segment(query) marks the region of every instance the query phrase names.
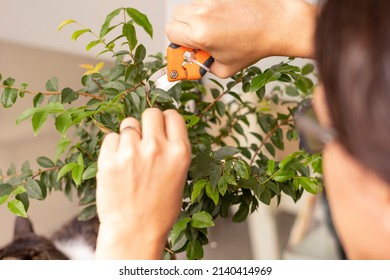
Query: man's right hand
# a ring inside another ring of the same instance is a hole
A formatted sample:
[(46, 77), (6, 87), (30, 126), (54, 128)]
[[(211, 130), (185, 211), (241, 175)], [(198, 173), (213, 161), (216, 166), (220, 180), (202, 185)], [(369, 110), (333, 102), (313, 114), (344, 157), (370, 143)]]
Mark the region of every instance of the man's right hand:
[(222, 78), (226, 78), (265, 57), (277, 55), (303, 57), (311, 57), (313, 53), (313, 37), (315, 26), (316, 6), (307, 3), (303, 0), (209, 0), (194, 0), (189, 4), (178, 6), (174, 11), (172, 20), (167, 25), (166, 32), (170, 41), (176, 44), (207, 51), (214, 57), (215, 61), (211, 67), (211, 72)]

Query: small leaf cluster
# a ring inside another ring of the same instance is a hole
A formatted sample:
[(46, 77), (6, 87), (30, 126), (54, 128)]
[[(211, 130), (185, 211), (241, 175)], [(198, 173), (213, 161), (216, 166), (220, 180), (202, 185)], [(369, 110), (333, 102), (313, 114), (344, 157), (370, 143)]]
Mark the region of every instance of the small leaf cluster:
[[(94, 32), (73, 20), (66, 20), (59, 26), (59, 30), (70, 24), (83, 27), (73, 33), (72, 40), (88, 35), (94, 37), (85, 49), (101, 46), (103, 50), (99, 54), (110, 52), (115, 62), (111, 67), (87, 66), (90, 71), (81, 77), (80, 89), (60, 88), (58, 79), (54, 76), (47, 81), (45, 91), (35, 92), (29, 90), (27, 83), (16, 87), (14, 78), (0, 79), (2, 91), (1, 102), (4, 108), (11, 108), (18, 98), (33, 95), (32, 107), (21, 113), (16, 123), (30, 119), (35, 136), (50, 118), (59, 134), (58, 144), (51, 159), (42, 156), (37, 159), (40, 169), (33, 171), (27, 161), (18, 173), (12, 164), (5, 174), (0, 173), (0, 204), (7, 203), (10, 212), (26, 217), (30, 199), (43, 200), (52, 190), (61, 191), (70, 196), (75, 192), (83, 208), (78, 218), (86, 220), (96, 215), (95, 195), (96, 185), (97, 161), (103, 137), (107, 133), (119, 130), (119, 124), (125, 118), (131, 116), (140, 120), (145, 108), (176, 109), (185, 119), (192, 148), (192, 160), (184, 190), (181, 213), (168, 238), (168, 242), (164, 257), (185, 251), (188, 259), (201, 259), (204, 253), (202, 247), (208, 243), (208, 228), (214, 226), (214, 220), (218, 217), (229, 218), (232, 205), (238, 205), (238, 209), (231, 217), (234, 222), (242, 222), (263, 203), (269, 205), (274, 198), (278, 204), (285, 195), (297, 202), (304, 191), (315, 194), (321, 190), (321, 155), (308, 155), (302, 151), (296, 151), (280, 161), (276, 160), (278, 151), (284, 150), (285, 142), (298, 140), (293, 117), (298, 104), (311, 96), (315, 85), (311, 78), (315, 67), (309, 63), (302, 68), (292, 65), (293, 58), (264, 70), (254, 66), (245, 69), (230, 78), (225, 85), (212, 78), (211, 99), (205, 98), (208, 92), (200, 81), (183, 81), (167, 91), (156, 88), (147, 79), (166, 63), (163, 54), (148, 55), (145, 47), (137, 41), (136, 26), (152, 36), (154, 32), (146, 15), (132, 8), (119, 8), (110, 13), (106, 18), (99, 32)], [(281, 104), (287, 107), (287, 113), (276, 112), (274, 107)], [(256, 96), (256, 100), (246, 101), (246, 95)], [(76, 100), (83, 101), (81, 106), (75, 104)]]

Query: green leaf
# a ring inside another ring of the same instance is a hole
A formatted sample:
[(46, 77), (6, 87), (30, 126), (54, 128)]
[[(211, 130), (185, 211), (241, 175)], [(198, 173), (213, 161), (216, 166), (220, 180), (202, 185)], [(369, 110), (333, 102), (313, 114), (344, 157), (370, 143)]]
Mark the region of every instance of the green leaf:
[(214, 168), (215, 169), (211, 172), (210, 176), (210, 180), (209, 180), (212, 187), (214, 189), (216, 188), (219, 180), (221, 176), (223, 171), (223, 166), (221, 165), (219, 165)]
[(123, 28), (122, 30), (123, 34), (126, 38), (129, 44), (130, 49), (133, 50), (137, 44), (138, 43), (136, 35), (136, 31), (133, 24), (130, 22), (123, 24)]
[(65, 20), (58, 26), (57, 30), (58, 32), (61, 31), (62, 28), (67, 25), (72, 23), (76, 23), (76, 21), (71, 19), (67, 19), (69, 20)]
[(84, 166), (84, 162), (83, 155), (80, 153), (78, 156), (77, 161), (78, 165), (85, 167)]
[(15, 215), (27, 218), (27, 214), (23, 204), (21, 201), (17, 200), (13, 200), (9, 202), (8, 203), (8, 207), (9, 211)]
[(195, 241), (189, 241), (186, 247), (186, 256), (188, 260), (202, 259), (204, 254), (203, 248), (202, 245), (199, 240), (195, 240)]
[(267, 78), (266, 83), (270, 83), (271, 82), (276, 81), (281, 77), (281, 73), (279, 72), (277, 72), (271, 69), (270, 69), (265, 73), (267, 74)]
[(55, 166), (54, 162), (48, 158), (42, 156), (37, 159), (37, 163), (41, 166), (45, 168), (50, 168)]
[(18, 93), (19, 92), (15, 89), (11, 88), (5, 88), (3, 91), (2, 98), (1, 100), (3, 105), (5, 108), (9, 108), (13, 106), (17, 99)]
[(79, 186), (81, 185), (82, 181), (82, 177), (84, 169), (84, 166), (80, 165), (76, 165), (72, 170), (72, 178), (76, 185)]
[(275, 193), (278, 194), (280, 194), (280, 189), (278, 185), (275, 182), (269, 181), (265, 183), (266, 186)]
[(241, 125), (237, 123), (233, 126), (233, 129), (239, 134), (244, 136), (244, 134), (245, 134), (243, 129)]
[(224, 146), (217, 150), (218, 151), (213, 152), (214, 158), (217, 160), (222, 160), (226, 158), (227, 157), (231, 157), (235, 155), (236, 154), (240, 153), (240, 150), (234, 147), (230, 146)]
[(51, 79), (47, 81), (46, 86), (46, 90), (49, 91), (55, 92), (58, 91), (58, 79), (56, 77), (52, 77)]
[(33, 103), (34, 107), (38, 107), (43, 103), (44, 99), (44, 95), (42, 93), (38, 93), (38, 94), (34, 96), (33, 101)]
[(24, 187), (25, 187), (25, 189), (29, 198), (41, 200), (45, 198), (46, 194), (46, 188), (42, 186), (35, 180), (31, 179), (27, 179), (27, 180)]
[(195, 115), (187, 116), (185, 114), (184, 119), (186, 120), (187, 124), (188, 127), (192, 127), (196, 125), (200, 120), (200, 118), (199, 117)]
[(87, 44), (86, 49), (86, 51), (88, 51), (100, 43), (102, 43), (102, 40), (94, 40)]
[(231, 174), (225, 174), (224, 176), (226, 181), (228, 184), (237, 186), (237, 183), (235, 177)]
[(217, 187), (213, 187), (210, 183), (211, 182), (207, 182), (205, 187), (206, 189), (206, 193), (208, 197), (212, 199), (215, 205), (217, 205), (219, 201), (219, 191)]
[(82, 30), (78, 30), (73, 33), (71, 37), (71, 41), (72, 40), (76, 41), (78, 38), (80, 36), (85, 33), (90, 32), (92, 31), (89, 29), (80, 29)]
[(129, 16), (133, 19), (135, 23), (142, 27), (151, 38), (153, 37), (153, 28), (146, 15), (133, 8), (126, 8), (126, 11)]
[(299, 96), (299, 92), (296, 87), (291, 86), (287, 86), (286, 89), (286, 94), (290, 96)]
[(72, 124), (72, 120), (71, 116), (67, 113), (65, 113), (57, 116), (55, 120), (55, 126), (58, 132), (60, 132), (63, 136)]
[(16, 173), (16, 168), (14, 164), (12, 162), (7, 171), (7, 175), (10, 176), (15, 175)]
[(13, 189), (12, 185), (8, 184), (1, 184), (0, 187), (0, 197), (7, 196), (11, 194)]
[(273, 178), (276, 182), (286, 182), (286, 181), (291, 179), (295, 176), (295, 172), (292, 170), (288, 170), (286, 171), (282, 171), (277, 173)]
[(207, 212), (206, 211), (202, 211), (202, 212), (195, 213), (192, 217), (191, 224), (194, 228), (204, 228), (211, 227), (215, 225), (213, 222), (211, 215)]
[(237, 173), (238, 176), (245, 179), (249, 179), (250, 175), (250, 172), (248, 166), (243, 161), (237, 160), (234, 165), (234, 169)]
[(23, 121), (27, 119), (33, 115), (33, 114), (37, 112), (37, 110), (40, 111), (38, 110), (42, 111), (42, 109), (38, 108), (40, 109), (34, 108), (30, 108), (26, 110), (22, 112), (22, 113), (16, 120), (16, 124), (18, 125)]
[(186, 236), (185, 232), (182, 232), (177, 238), (175, 243), (172, 244), (171, 250), (177, 252), (177, 251), (181, 252), (185, 250), (184, 246), (187, 244), (188, 240), (187, 236)]
[(62, 104), (69, 103), (69, 104), (75, 100), (77, 100), (78, 99), (78, 95), (75, 91), (68, 87), (66, 88), (64, 88), (61, 93), (61, 102)]
[[(60, 113), (64, 111), (64, 107), (61, 103), (57, 101), (58, 102), (54, 102), (47, 104), (47, 105), (44, 109), (50, 113)], [(53, 97), (57, 97), (59, 96), (55, 96)]]
[(123, 8), (118, 8), (107, 15), (105, 21), (102, 26), (100, 32), (100, 39), (102, 39), (108, 32), (112, 30), (111, 28), (110, 30), (110, 24), (113, 18), (117, 16), (120, 12), (122, 9)]
[(307, 75), (313, 72), (315, 68), (313, 64), (306, 64), (302, 69), (302, 73), (303, 75)]
[(87, 180), (96, 177), (97, 171), (97, 162), (94, 162), (86, 168), (83, 174), (82, 180)]
[(143, 61), (146, 56), (146, 48), (141, 44), (136, 48), (135, 55), (135, 59), (138, 63), (139, 62)]
[(191, 220), (189, 217), (184, 217), (184, 218), (180, 220), (174, 225), (170, 236), (172, 245), (173, 243), (174, 245), (176, 241), (180, 234), (186, 229), (187, 225)]
[(302, 151), (298, 151), (296, 152), (295, 152), (289, 155), (282, 160), (279, 164), (279, 168), (280, 170), (284, 170), (286, 166), (286, 165), (299, 156), (305, 153)]
[(39, 111), (35, 113), (34, 114), (32, 117), (32, 124), (35, 137), (36, 136), (42, 127), (43, 125), (46, 121), (48, 117), (48, 112), (46, 111)]
[(191, 202), (193, 203), (202, 191), (204, 188), (207, 182), (207, 180), (205, 179), (200, 179), (202, 180), (198, 180), (194, 185), (193, 192), (192, 190), (191, 197)]
[(275, 147), (281, 150), (284, 150), (283, 133), (282, 129), (278, 127), (271, 137), (271, 140)]
[(271, 160), (268, 161), (267, 166), (267, 175), (269, 175), (269, 176), (274, 172), (275, 166), (275, 161), (271, 159)]
[(265, 143), (265, 147), (270, 154), (274, 157), (275, 157), (275, 149), (273, 145), (269, 143)]
[(219, 178), (218, 183), (218, 189), (221, 195), (224, 196), (227, 190), (227, 182), (225, 177), (223, 176)]
[(225, 110), (225, 104), (221, 101), (217, 101), (215, 105), (216, 105), (216, 108), (217, 112), (221, 118), (222, 117), (224, 116), (226, 111)]
[(66, 138), (62, 138), (58, 143), (56, 149), (56, 158), (60, 158), (58, 157), (63, 154), (63, 153), (69, 145), (71, 142), (70, 140)]
[(48, 99), (48, 104), (54, 103), (55, 104), (60, 102), (60, 96), (56, 94), (57, 95), (54, 95), (50, 96), (49, 101)]
[(19, 186), (15, 188), (14, 188), (11, 194), (9, 195), (11, 196), (15, 196), (22, 193), (26, 192), (25, 188), (23, 186)]
[(30, 203), (29, 204), (29, 199), (27, 193), (25, 192), (18, 194), (15, 198), (20, 201), (21, 201), (24, 206), (25, 211), (28, 211)]
[(0, 196), (0, 205), (4, 204), (8, 199), (10, 197), (7, 195), (3, 196)]
[(58, 174), (57, 181), (58, 181), (66, 174), (71, 171), (77, 166), (79, 166), (75, 163), (69, 163), (62, 167)]
[(261, 194), (260, 199), (261, 202), (267, 205), (270, 205), (272, 197), (271, 192), (269, 189), (270, 188), (265, 188)]
[(238, 223), (242, 222), (246, 220), (249, 214), (249, 205), (243, 202), (242, 202), (239, 207), (239, 208), (232, 218), (232, 221), (236, 223)]
[(3, 85), (8, 87), (12, 87), (14, 85), (15, 81), (15, 79), (10, 77), (8, 78), (7, 79), (3, 81)]
[(266, 84), (267, 78), (267, 74), (265, 73), (263, 73), (259, 75), (252, 79), (250, 90), (251, 92), (255, 92), (261, 88)]
[(293, 180), (297, 180), (302, 187), (308, 192), (312, 194), (317, 194), (318, 192), (318, 184), (310, 179), (311, 178), (304, 177), (300, 177)]
[(84, 208), (78, 216), (78, 220), (82, 221), (86, 221), (96, 216), (97, 213), (96, 206), (95, 204), (91, 205), (90, 205)]

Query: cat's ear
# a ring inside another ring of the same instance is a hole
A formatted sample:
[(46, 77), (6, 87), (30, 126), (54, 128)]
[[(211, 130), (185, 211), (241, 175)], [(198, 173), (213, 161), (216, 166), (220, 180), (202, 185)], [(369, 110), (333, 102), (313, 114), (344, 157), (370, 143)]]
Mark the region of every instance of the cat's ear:
[(14, 240), (24, 236), (27, 234), (34, 233), (33, 225), (32, 225), (31, 221), (27, 218), (17, 217), (15, 222), (14, 233)]

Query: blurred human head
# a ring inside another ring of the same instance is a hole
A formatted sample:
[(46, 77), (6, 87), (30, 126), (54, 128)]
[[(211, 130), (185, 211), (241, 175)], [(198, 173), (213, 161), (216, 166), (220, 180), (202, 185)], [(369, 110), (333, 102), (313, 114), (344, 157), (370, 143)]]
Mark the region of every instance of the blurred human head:
[(324, 89), (316, 94), (315, 106), (321, 120), (327, 119), (337, 134), (336, 140), (328, 144), (324, 152), (324, 173), (325, 183), (336, 228), (349, 258), (369, 259), (390, 258), (390, 55), (390, 1), (354, 0), (326, 0), (323, 5), (317, 22), (316, 43), (316, 57), (320, 78)]

